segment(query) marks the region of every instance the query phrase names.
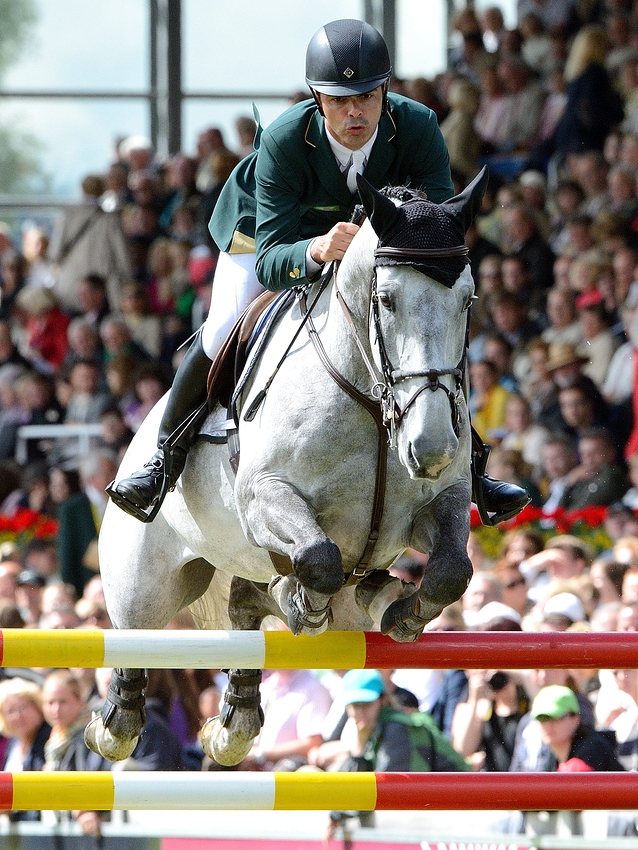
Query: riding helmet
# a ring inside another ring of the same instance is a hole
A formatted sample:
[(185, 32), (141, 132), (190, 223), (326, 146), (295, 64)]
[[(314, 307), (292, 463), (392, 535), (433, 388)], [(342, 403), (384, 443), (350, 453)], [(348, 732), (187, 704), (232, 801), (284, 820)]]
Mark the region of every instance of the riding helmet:
[(344, 19), (328, 23), (315, 34), (308, 45), (306, 56), (306, 82), (313, 91), (337, 97), (345, 97), (366, 93), (388, 82), (391, 72), (391, 63), (386, 43), (380, 33), (368, 23), (353, 19)]

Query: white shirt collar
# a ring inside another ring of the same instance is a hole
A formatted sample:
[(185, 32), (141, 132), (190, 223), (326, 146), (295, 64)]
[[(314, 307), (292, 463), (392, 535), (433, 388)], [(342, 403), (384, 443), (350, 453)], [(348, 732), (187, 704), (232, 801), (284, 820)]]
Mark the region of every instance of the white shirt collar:
[[(334, 138), (326, 127), (325, 132), (330, 145), (336, 160), (342, 172), (350, 165), (353, 151), (347, 148)], [(364, 166), (367, 164), (370, 154), (378, 133), (378, 125), (371, 138), (361, 149), (365, 156)]]

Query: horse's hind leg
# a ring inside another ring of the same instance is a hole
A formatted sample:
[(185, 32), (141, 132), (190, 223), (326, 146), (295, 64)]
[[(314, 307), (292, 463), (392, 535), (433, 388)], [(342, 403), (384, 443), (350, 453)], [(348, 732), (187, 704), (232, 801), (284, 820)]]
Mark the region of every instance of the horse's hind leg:
[[(145, 723), (144, 702), (144, 691), (147, 682), (145, 669), (114, 669), (102, 713), (91, 720), (85, 730), (85, 742), (90, 749), (113, 762), (128, 758), (134, 751), (141, 731)], [(123, 603), (121, 597), (107, 599), (115, 628), (163, 628), (174, 614), (203, 594), (209, 584), (214, 573), (214, 567), (203, 559), (195, 559), (153, 585), (154, 589), (149, 599), (143, 599), (139, 581), (137, 597), (129, 587), (130, 599)], [(125, 591), (127, 586), (123, 583), (117, 587), (120, 592)]]
[(414, 524), (412, 544), (419, 551), (432, 551), (420, 589), (407, 598), (398, 599), (390, 605), (384, 614), (381, 623), (381, 631), (399, 642), (410, 642), (418, 639), (427, 623), (439, 615), (443, 608), (460, 598), (465, 591), (472, 575), (472, 566), (467, 553), (467, 542), (469, 534), (470, 497), (469, 486), (466, 482), (460, 482), (442, 492), (427, 508)]
[[(234, 669), (229, 671), (229, 682), (224, 698), (224, 705), (218, 717), (208, 719), (202, 728), (200, 742), (206, 754), (221, 765), (228, 766), (238, 765), (248, 753), (263, 724), (263, 714), (260, 703), (259, 687), (262, 676), (261, 670)], [(229, 601), (229, 613), (234, 630), (258, 630), (265, 616), (270, 614), (279, 616), (281, 613), (267, 594), (267, 585), (258, 585), (236, 576), (232, 578)]]
[(84, 739), (87, 746), (95, 752), (112, 761), (119, 761), (127, 758), (133, 753), (141, 731), (145, 723), (144, 690), (148, 682), (145, 669), (113, 669), (111, 681), (100, 715), (93, 718), (85, 728)]

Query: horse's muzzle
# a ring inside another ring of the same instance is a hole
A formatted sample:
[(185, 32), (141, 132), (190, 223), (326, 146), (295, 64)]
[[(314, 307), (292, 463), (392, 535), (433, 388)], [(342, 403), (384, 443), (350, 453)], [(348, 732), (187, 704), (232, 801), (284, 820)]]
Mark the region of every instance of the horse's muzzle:
[(409, 473), (411, 478), (416, 479), (424, 479), (432, 481), (436, 481), (444, 470), (448, 467), (455, 457), (455, 450), (434, 454), (421, 454), (412, 442), (408, 442), (405, 451), (405, 458), (401, 457), (404, 454), (399, 447), (400, 456)]

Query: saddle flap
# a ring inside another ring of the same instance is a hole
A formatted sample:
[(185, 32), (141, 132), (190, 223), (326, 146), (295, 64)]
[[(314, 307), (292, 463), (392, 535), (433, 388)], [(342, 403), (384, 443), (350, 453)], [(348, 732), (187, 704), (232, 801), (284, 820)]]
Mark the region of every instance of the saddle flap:
[(279, 293), (267, 291), (256, 298), (243, 312), (237, 320), (212, 363), (207, 380), (207, 388), (209, 409), (213, 408), (217, 403), (221, 403), (224, 407), (228, 406), (238, 379), (246, 364), (249, 345), (252, 335), (262, 315), (278, 296)]

